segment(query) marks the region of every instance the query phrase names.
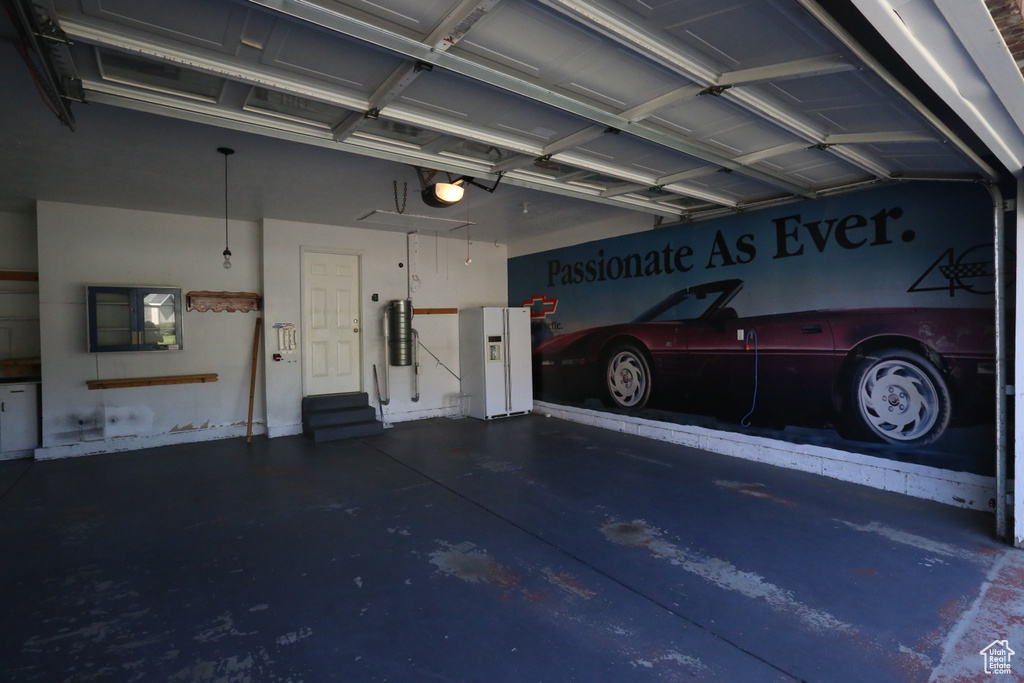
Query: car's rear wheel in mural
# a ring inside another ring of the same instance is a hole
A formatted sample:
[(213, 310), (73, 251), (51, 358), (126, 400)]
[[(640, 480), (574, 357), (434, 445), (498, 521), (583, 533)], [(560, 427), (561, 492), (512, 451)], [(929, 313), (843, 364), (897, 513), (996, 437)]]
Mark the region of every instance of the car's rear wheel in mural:
[(871, 353), (860, 362), (852, 376), (848, 406), (848, 419), (854, 428), (845, 432), (895, 444), (921, 445), (930, 444), (943, 435), (950, 421), (950, 394), (944, 379), (933, 363), (913, 351), (897, 349), (888, 349)]
[(604, 374), (606, 393), (605, 399), (609, 406), (633, 410), (639, 410), (645, 406), (650, 396), (652, 381), (649, 364), (643, 352), (630, 344), (614, 348), (606, 357)]

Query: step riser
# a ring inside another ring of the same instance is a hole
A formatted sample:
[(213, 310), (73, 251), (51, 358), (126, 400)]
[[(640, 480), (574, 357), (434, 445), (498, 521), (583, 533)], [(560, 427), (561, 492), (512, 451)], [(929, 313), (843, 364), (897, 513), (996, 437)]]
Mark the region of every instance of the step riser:
[(324, 410), (352, 408), (364, 407), (369, 405), (369, 396), (364, 392), (360, 393), (324, 395), (320, 396), (307, 396), (302, 399), (302, 409), (303, 413), (307, 413)]
[(354, 438), (379, 434), (383, 433), (383, 425), (379, 422), (365, 422), (351, 425), (330, 427), (306, 430), (304, 434), (315, 442), (322, 442)]
[(376, 411), (370, 407), (342, 410), (318, 411), (306, 415), (303, 420), (303, 428), (320, 428), (330, 426), (343, 425), (376, 420)]
[(376, 412), (369, 404), (368, 393), (353, 393), (303, 397), (302, 402), (303, 435), (315, 442), (324, 442), (375, 435), (383, 433), (383, 424), (376, 420)]

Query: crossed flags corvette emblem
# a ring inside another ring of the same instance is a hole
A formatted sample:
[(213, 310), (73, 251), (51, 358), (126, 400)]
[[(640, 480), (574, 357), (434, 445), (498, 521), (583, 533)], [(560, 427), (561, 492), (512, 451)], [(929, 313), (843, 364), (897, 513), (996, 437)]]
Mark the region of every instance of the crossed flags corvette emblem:
[(522, 306), (531, 309), (531, 319), (542, 319), (550, 315), (554, 314), (557, 308), (558, 298), (549, 298), (543, 295), (535, 295), (529, 299), (523, 301)]

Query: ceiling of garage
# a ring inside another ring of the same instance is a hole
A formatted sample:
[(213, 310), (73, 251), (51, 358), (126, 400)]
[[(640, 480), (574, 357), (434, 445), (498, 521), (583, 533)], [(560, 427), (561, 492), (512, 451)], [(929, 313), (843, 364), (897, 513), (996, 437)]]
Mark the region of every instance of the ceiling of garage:
[[(163, 3), (126, 0), (4, 0), (42, 34), (36, 41), (50, 57), (55, 88), (85, 101), (188, 122), (173, 133), (228, 129), (275, 138), (284, 155), (348, 153), (391, 161), (477, 179), (483, 186), (517, 187), (649, 214), (658, 221), (691, 220), (905, 178), (995, 179), (997, 170), (905, 89), (814, 0), (202, 0)], [(56, 113), (72, 128), (83, 130), (83, 105), (72, 101)], [(288, 193), (288, 177), (268, 178), (266, 192)], [(37, 85), (46, 90), (47, 67), (37, 60)], [(100, 166), (117, 164), (118, 149)]]

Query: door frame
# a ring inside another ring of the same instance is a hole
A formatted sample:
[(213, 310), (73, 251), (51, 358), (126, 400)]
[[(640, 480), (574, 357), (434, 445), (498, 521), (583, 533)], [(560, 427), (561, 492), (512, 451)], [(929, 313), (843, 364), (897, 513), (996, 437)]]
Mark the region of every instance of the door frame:
[(309, 361), (306, 357), (305, 348), (305, 337), (307, 332), (306, 283), (305, 260), (307, 253), (315, 253), (348, 256), (356, 257), (358, 270), (357, 283), (359, 293), (357, 306), (360, 330), (358, 337), (358, 359), (359, 387), (355, 393), (366, 392), (366, 381), (364, 369), (365, 351), (365, 323), (363, 299), (363, 252), (354, 250), (308, 246), (301, 246), (299, 267), (300, 275), (300, 308), (299, 312), (300, 330), (302, 337), (300, 344), (302, 350), (300, 371), (301, 375), (302, 397), (308, 396), (306, 368)]

